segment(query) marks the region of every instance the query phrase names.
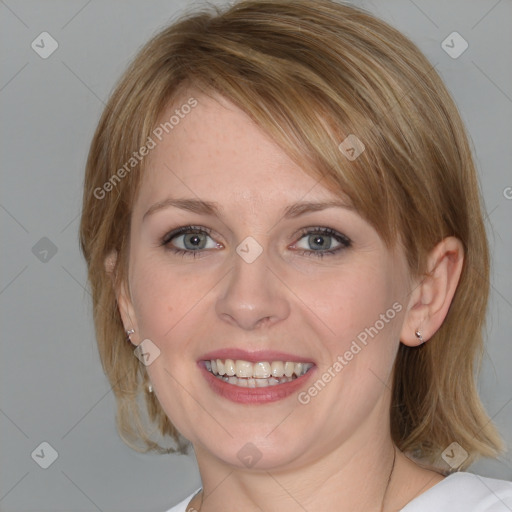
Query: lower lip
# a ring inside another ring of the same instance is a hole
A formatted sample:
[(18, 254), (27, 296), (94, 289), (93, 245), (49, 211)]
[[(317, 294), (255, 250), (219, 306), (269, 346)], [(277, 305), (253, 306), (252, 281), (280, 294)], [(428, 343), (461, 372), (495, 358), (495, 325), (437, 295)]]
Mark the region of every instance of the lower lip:
[(289, 382), (258, 388), (246, 388), (227, 383), (215, 376), (205, 368), (204, 362), (200, 361), (198, 364), (199, 368), (212, 390), (219, 395), (236, 403), (257, 404), (269, 403), (283, 399), (295, 393), (302, 387), (303, 387), (314, 371), (316, 367), (314, 366), (305, 374)]

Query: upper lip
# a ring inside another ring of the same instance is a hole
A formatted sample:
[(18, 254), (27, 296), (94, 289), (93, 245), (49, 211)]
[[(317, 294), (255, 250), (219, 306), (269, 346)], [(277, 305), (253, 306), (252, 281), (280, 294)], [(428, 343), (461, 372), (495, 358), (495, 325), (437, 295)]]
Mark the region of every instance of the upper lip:
[(243, 360), (255, 363), (265, 361), (269, 362), (274, 361), (285, 361), (306, 363), (313, 362), (312, 359), (285, 352), (269, 350), (260, 350), (252, 351), (236, 348), (225, 348), (209, 352), (201, 356), (199, 360), (214, 360), (219, 359), (223, 360), (227, 359), (238, 360)]

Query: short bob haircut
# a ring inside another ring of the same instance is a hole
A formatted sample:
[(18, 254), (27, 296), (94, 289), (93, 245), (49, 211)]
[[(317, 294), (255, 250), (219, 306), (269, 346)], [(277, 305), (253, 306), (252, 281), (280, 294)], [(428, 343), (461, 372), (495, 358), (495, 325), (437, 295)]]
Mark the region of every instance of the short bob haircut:
[[(482, 407), (475, 385), (483, 349), (482, 335), (489, 290), (489, 253), (483, 220), (479, 186), (468, 139), (457, 108), (435, 70), (415, 45), (395, 29), (358, 8), (326, 0), (261, 0), (240, 2), (226, 9), (210, 8), (184, 16), (151, 39), (140, 51), (115, 88), (104, 111), (91, 144), (85, 176), (80, 242), (87, 264), (93, 300), (95, 328), (102, 364), (117, 398), (117, 428), (124, 441), (138, 451), (186, 452), (188, 443), (170, 422), (154, 393), (147, 392), (148, 376), (126, 336), (116, 302), (116, 286), (126, 281), (131, 210), (150, 155), (127, 168), (126, 163), (149, 141), (166, 106), (193, 89), (222, 95), (248, 114), (299, 166), (351, 202), (360, 215), (374, 227), (388, 247), (403, 246), (412, 277), (426, 276), (426, 255), (442, 238), (453, 235), (461, 240), (466, 255), (456, 294), (443, 325), (428, 342), (418, 347), (400, 345), (394, 368), (390, 421), (392, 437), (398, 448), (428, 466), (446, 468), (439, 455), (455, 440), (470, 454), (460, 469), (466, 468), (479, 456), (496, 457), (503, 448), (501, 438)], [(366, 147), (357, 160), (349, 159), (340, 149), (340, 142), (353, 133)], [(148, 434), (148, 417), (159, 435), (172, 440), (173, 447), (164, 448)], [(113, 250), (118, 256), (114, 273), (108, 272), (104, 263)], [(139, 399), (142, 391), (148, 414), (144, 421)]]

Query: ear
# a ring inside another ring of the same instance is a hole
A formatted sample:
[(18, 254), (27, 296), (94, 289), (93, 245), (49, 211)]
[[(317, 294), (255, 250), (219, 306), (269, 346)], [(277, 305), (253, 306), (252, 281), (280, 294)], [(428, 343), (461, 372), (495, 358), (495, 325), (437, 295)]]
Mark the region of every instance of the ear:
[[(461, 241), (454, 237), (447, 237), (434, 247), (427, 257), (427, 274), (416, 282), (411, 295), (400, 338), (401, 342), (409, 346), (420, 345), (432, 337), (442, 324), (447, 314), (458, 284), (462, 270), (464, 257), (464, 250)], [(421, 335), (422, 341), (416, 334), (417, 330)]]
[(117, 259), (118, 258), (117, 251), (114, 250), (108, 254), (104, 263), (106, 272), (111, 278), (115, 293), (119, 312), (121, 316), (125, 332), (132, 330), (136, 331), (128, 337), (133, 345), (137, 345), (140, 343), (138, 333), (139, 331), (136, 322), (136, 318), (127, 282), (124, 279), (121, 283), (117, 283), (116, 275)]

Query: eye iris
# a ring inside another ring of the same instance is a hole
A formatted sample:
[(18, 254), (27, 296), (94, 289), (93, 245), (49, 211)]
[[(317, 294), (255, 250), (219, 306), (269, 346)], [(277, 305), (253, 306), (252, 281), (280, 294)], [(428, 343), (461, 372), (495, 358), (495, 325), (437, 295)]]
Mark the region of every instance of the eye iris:
[[(200, 249), (204, 248), (206, 240), (205, 239), (204, 235), (203, 235), (195, 233), (193, 234), (185, 235), (184, 238), (184, 244), (187, 249)], [(188, 246), (188, 242), (193, 245)]]
[(325, 235), (313, 234), (315, 235), (310, 235), (309, 240), (310, 247), (320, 249), (329, 249), (330, 247), (329, 237), (323, 236)]

